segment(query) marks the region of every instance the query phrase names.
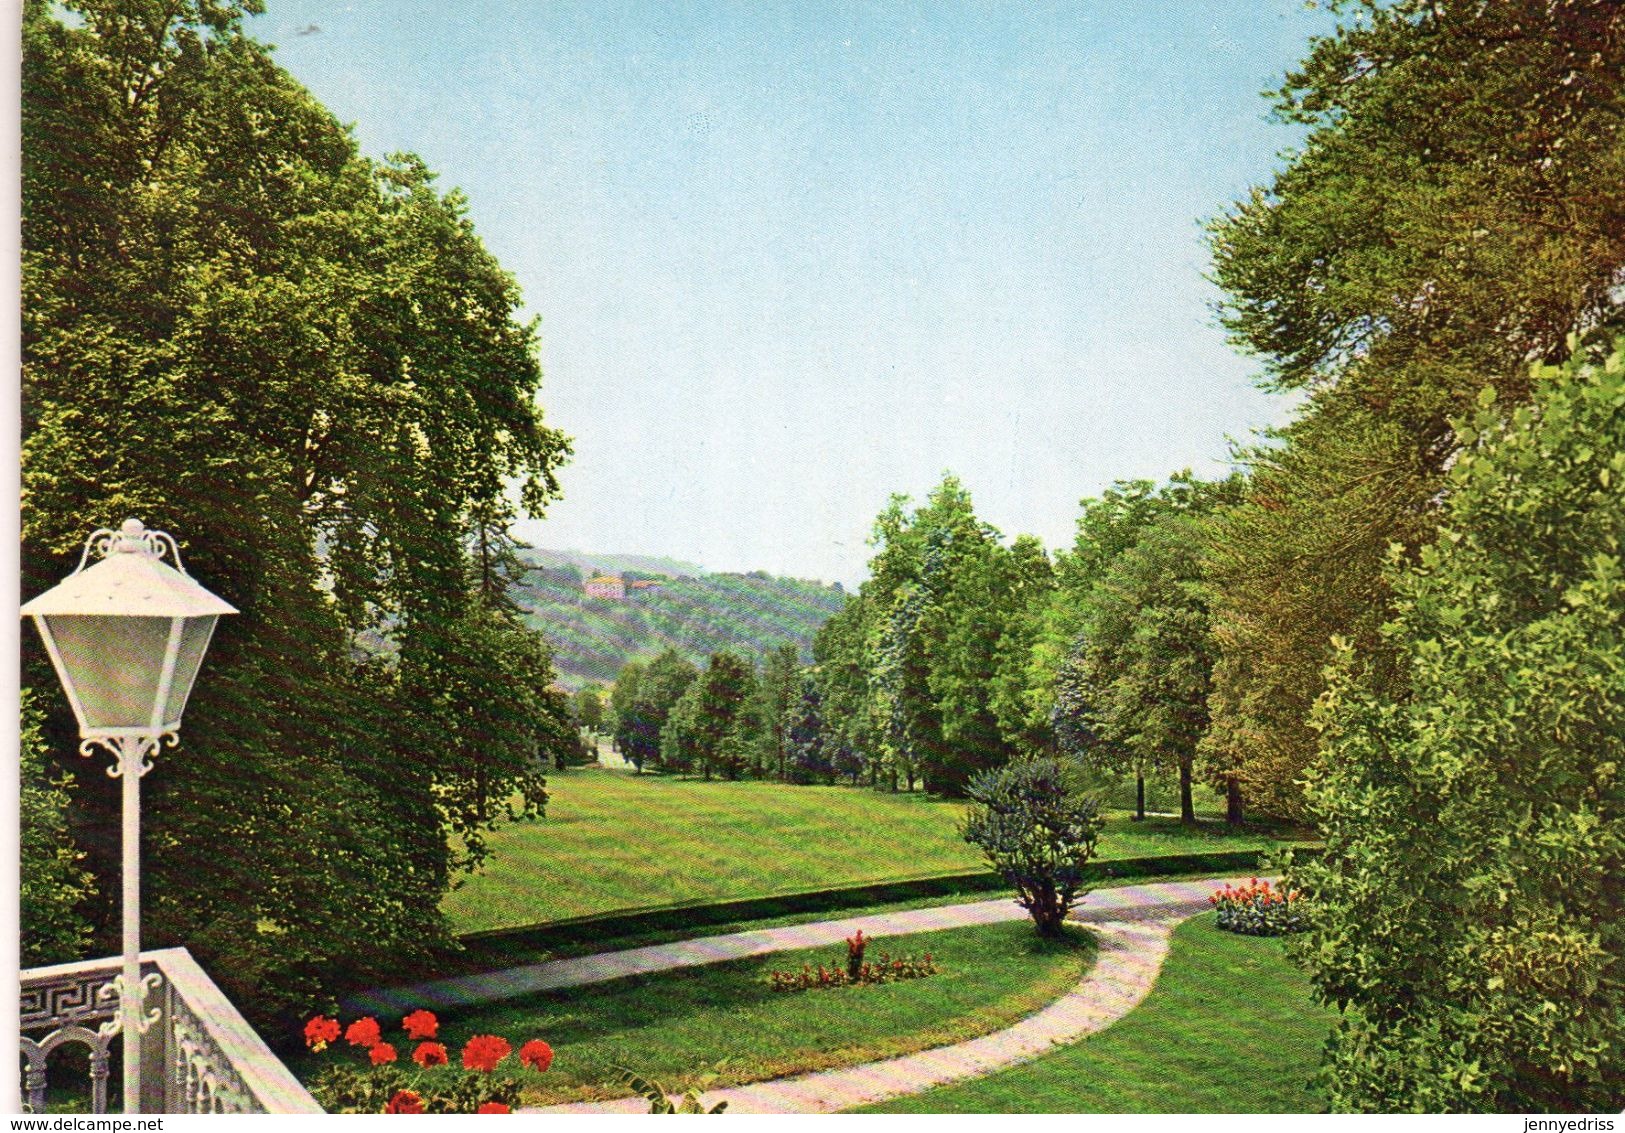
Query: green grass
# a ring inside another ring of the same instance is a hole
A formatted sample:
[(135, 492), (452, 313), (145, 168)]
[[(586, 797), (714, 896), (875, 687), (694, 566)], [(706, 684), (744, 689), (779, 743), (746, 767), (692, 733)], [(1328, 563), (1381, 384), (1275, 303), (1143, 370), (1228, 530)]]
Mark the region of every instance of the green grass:
[[(499, 1034), (517, 1045), (532, 1037), (546, 1039), (557, 1051), (552, 1070), (541, 1076), (516, 1071), (530, 1105), (625, 1095), (612, 1066), (625, 1064), (675, 1090), (698, 1084), (727, 1085), (870, 1061), (954, 1042), (1002, 1028), (1059, 997), (1079, 981), (1096, 954), (1090, 934), (1075, 928), (1063, 942), (1042, 941), (1027, 921), (1006, 923), (874, 939), (869, 955), (931, 952), (940, 969), (934, 976), (888, 984), (780, 993), (766, 986), (769, 970), (844, 963), (844, 945), (793, 951), (550, 992), (442, 1016), (442, 1039), (453, 1052), (472, 1034)], [(310, 1056), (300, 1056), (293, 1068), (304, 1077), (323, 1064)]]
[(953, 1113), (1109, 1112), (1146, 1113), (1315, 1112), (1324, 1107), (1308, 1085), (1336, 1014), (1311, 1002), (1308, 980), (1285, 960), (1281, 939), (1248, 937), (1217, 931), (1210, 914), (1190, 919), (1175, 932), (1172, 951), (1148, 999), (1120, 1022), (1063, 1050), (1000, 1073), (877, 1105), (870, 1112)]
[[(917, 794), (893, 794), (843, 787), (793, 787), (767, 782), (710, 782), (591, 768), (552, 777), (547, 819), (505, 826), (491, 835), (492, 862), (447, 897), (443, 906), (456, 932), (491, 930), (624, 910), (710, 902), (892, 881), (904, 881), (985, 869), (978, 852), (960, 840), (957, 829), (964, 805)], [(1214, 821), (1189, 830), (1168, 818), (1131, 823), (1126, 813), (1112, 812), (1098, 850), (1102, 859), (1254, 848), (1269, 844), (1270, 836), (1252, 828), (1235, 834)]]

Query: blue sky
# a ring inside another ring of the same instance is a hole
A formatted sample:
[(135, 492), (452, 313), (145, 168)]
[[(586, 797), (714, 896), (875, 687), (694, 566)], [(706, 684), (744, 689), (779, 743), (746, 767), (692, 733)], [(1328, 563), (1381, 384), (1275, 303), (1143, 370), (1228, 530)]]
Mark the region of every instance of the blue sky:
[(668, 555), (720, 568), (857, 582), (865, 573), (869, 525), (892, 491), (921, 497), (950, 468), (968, 485), (981, 515), (1004, 532), (1069, 544), (1081, 499), (1124, 477), (1159, 478), (1182, 467), (1221, 472), (1229, 437), (1285, 419), (1287, 403), (1253, 388), (1254, 362), (1233, 354), (1214, 325), (1200, 222), (1267, 177), (1294, 133), (1270, 121), (1261, 90), (1274, 87), (1328, 18), (1295, 0), (1034, 4), (665, 4), (273, 0), (251, 28), (374, 155), (411, 149), (467, 196), (477, 229), (541, 318), (545, 414), (577, 442), (561, 500), (522, 534), (541, 547)]

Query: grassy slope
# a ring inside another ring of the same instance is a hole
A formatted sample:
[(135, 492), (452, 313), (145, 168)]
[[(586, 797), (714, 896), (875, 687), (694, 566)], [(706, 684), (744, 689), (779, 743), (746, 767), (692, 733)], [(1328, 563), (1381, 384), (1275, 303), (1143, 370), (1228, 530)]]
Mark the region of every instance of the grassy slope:
[(1308, 1085), (1335, 1014), (1312, 1003), (1307, 979), (1285, 960), (1280, 939), (1245, 937), (1217, 931), (1210, 914), (1191, 919), (1176, 931), (1171, 954), (1149, 998), (1121, 1022), (1081, 1042), (1011, 1070), (872, 1107), (875, 1112), (951, 1113), (1112, 1112), (1142, 1113), (1319, 1112), (1321, 1104)]
[[(495, 857), (485, 871), (448, 896), (444, 907), (457, 931), (478, 931), (625, 909), (778, 894), (972, 871), (985, 867), (977, 852), (957, 837), (962, 805), (917, 795), (894, 795), (843, 787), (795, 787), (763, 782), (707, 782), (591, 769), (552, 776), (547, 820), (506, 826), (491, 837)], [(1217, 823), (1188, 832), (1169, 819), (1136, 824), (1116, 813), (1099, 845), (1102, 858), (1249, 848), (1267, 842), (1260, 834), (1230, 835)]]
[(472, 1034), (500, 1034), (518, 1044), (531, 1037), (545, 1038), (557, 1051), (552, 1071), (541, 1077), (519, 1073), (531, 1104), (623, 1095), (612, 1066), (628, 1065), (678, 1090), (713, 1072), (718, 1086), (864, 1062), (958, 1041), (1004, 1027), (1058, 997), (1078, 981), (1095, 955), (1092, 940), (1079, 931), (1065, 945), (1041, 941), (1026, 921), (876, 939), (869, 955), (931, 952), (941, 968), (933, 977), (883, 985), (776, 994), (765, 983), (769, 970), (845, 962), (843, 946), (791, 952), (548, 993), (443, 1017), (443, 1036), (453, 1051)]

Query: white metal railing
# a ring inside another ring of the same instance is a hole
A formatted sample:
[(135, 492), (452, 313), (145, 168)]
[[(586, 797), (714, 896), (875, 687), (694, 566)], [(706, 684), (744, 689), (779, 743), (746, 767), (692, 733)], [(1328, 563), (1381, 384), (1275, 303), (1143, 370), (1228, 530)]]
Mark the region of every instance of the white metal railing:
[[(183, 947), (142, 953), (142, 981), (155, 974), (161, 980), (147, 1003), (160, 1009), (159, 1021), (141, 1036), (143, 1069), (142, 1109), (151, 1113), (321, 1113), (320, 1107)], [(112, 1021), (118, 1012), (109, 987), (121, 970), (119, 957), (24, 970), (21, 974), (20, 1045), (24, 1060), (24, 1099), (34, 1113), (47, 1111), (46, 1061), (57, 1048), (78, 1044), (89, 1049), (90, 1104), (95, 1113), (106, 1112), (108, 1070), (112, 1044), (123, 1039), (102, 1033), (101, 1024)]]

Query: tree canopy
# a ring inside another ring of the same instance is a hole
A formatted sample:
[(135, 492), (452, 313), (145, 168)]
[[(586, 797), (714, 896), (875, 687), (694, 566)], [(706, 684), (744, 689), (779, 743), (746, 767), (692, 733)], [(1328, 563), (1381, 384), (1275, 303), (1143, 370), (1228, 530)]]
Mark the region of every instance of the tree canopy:
[[(535, 323), (518, 319), (518, 287), (483, 248), (458, 192), (440, 193), (422, 162), (407, 154), (376, 163), (241, 27), (258, 3), (28, 0), (23, 25), (23, 561), (26, 592), (42, 590), (69, 570), (89, 529), (134, 515), (179, 537), (191, 572), (242, 611), (220, 630), (187, 715), (184, 745), (147, 780), (146, 923), (149, 943), (185, 942), (251, 1012), (302, 1009), (333, 986), (392, 973), (442, 939), (437, 904), (456, 867), (479, 861), (482, 831), (517, 793), (532, 814), (544, 799), (538, 767), (552, 739), (548, 653), (499, 600), (510, 483), (532, 516), (552, 497), (569, 442), (541, 421)], [(102, 879), (116, 875), (116, 797), (88, 776), (74, 812), (88, 862)], [(69, 751), (64, 706), (51, 697), (50, 750)], [(35, 652), (26, 669), (37, 688), (55, 684)]]
[(1342, 640), (1332, 684), (1316, 715), (1325, 747), (1309, 772), (1308, 799), (1327, 841), (1324, 856), (1293, 867), (1293, 877), (1315, 900), (1314, 928), (1301, 948), (1320, 994), (1345, 1011), (1331, 1044), (1324, 1082), (1334, 1107), (1354, 1110), (1617, 1111), (1625, 1097), (1625, 893), (1618, 884), (1625, 863), (1625, 629), (1625, 334), (1605, 338), (1564, 366), (1537, 369), (1535, 403), (1507, 411), (1487, 386), (1475, 416), (1457, 427), (1466, 449), (1454, 466), (1442, 537), (1413, 566), (1391, 560), (1396, 615), (1381, 631), (1399, 660), (1399, 678), (1373, 680), (1372, 662)]

